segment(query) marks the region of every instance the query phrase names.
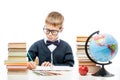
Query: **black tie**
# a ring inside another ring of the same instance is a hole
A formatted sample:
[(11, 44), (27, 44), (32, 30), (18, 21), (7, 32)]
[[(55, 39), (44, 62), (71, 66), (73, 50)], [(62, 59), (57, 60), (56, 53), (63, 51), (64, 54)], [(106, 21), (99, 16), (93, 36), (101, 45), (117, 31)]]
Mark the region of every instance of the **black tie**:
[(53, 44), (57, 46), (59, 45), (59, 44), (58, 40), (53, 42), (52, 41), (48, 41), (47, 39), (46, 44), (48, 46), (52, 44)]

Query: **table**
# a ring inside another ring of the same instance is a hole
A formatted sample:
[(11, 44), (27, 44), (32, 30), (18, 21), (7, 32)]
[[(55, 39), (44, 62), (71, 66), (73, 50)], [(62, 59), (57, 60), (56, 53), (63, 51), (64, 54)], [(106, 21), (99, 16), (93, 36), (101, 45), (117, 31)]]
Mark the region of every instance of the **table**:
[(99, 77), (91, 76), (91, 74), (89, 73), (85, 76), (81, 76), (78, 72), (78, 70), (75, 66), (72, 70), (68, 71), (57, 71), (59, 72), (63, 75), (46, 76), (43, 76), (35, 74), (32, 70), (29, 70), (25, 73), (16, 73), (12, 74), (14, 73), (10, 74), (7, 74), (6, 78), (4, 77), (6, 79), (1, 79), (4, 80), (120, 80), (120, 70), (118, 65), (118, 67), (116, 66), (112, 67), (114, 66), (107, 66), (107, 70), (110, 72), (111, 72), (116, 76), (110, 77)]
[[(34, 73), (33, 70), (28, 70), (27, 72), (19, 73), (10, 73), (7, 75), (8, 79), (9, 80), (74, 80), (75, 78), (76, 77), (77, 79), (77, 76), (75, 76), (77, 74), (78, 76), (78, 73), (74, 74), (75, 72), (75, 68), (74, 68), (70, 70), (66, 69), (68, 70), (63, 70), (63, 67), (60, 67), (59, 68), (60, 69), (61, 68), (61, 70), (57, 70), (56, 70), (58, 67), (55, 69), (54, 71), (53, 69), (50, 71), (58, 73), (62, 74), (60, 75), (45, 76), (42, 76)], [(70, 77), (73, 76), (75, 77)], [(46, 71), (46, 68), (45, 69)]]

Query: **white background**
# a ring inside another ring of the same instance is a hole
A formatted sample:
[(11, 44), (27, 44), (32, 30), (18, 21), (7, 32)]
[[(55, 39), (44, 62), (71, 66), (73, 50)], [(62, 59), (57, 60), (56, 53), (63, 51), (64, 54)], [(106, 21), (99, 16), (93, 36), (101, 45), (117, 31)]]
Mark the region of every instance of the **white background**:
[[(0, 69), (4, 64), (4, 60), (8, 58), (7, 57), (8, 51), (7, 50), (8, 46), (7, 46), (9, 42), (26, 42), (27, 44), (27, 50), (29, 47), (33, 42), (38, 40), (44, 37), (44, 32), (43, 34), (42, 27), (43, 29), (45, 19), (49, 12), (54, 11), (58, 11), (63, 14), (65, 18), (64, 25), (64, 31), (60, 34), (60, 38), (61, 38), (65, 40), (70, 43), (73, 49), (74, 53), (75, 53), (76, 49), (75, 44), (77, 34), (78, 35), (89, 35), (95, 31), (100, 30), (101, 33), (108, 33), (114, 36), (118, 42), (119, 44), (120, 36), (120, 30), (118, 29), (120, 26), (120, 1), (118, 0), (0, 0)], [(112, 60), (113, 64), (119, 64), (119, 56), (120, 58), (119, 49), (116, 57)], [(0, 71), (0, 75), (2, 75), (2, 71)]]

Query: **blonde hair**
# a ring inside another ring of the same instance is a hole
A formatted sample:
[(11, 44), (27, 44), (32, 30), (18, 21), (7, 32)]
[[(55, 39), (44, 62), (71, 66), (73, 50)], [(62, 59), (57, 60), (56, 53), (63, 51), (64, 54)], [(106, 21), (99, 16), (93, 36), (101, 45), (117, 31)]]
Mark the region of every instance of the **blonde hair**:
[(55, 27), (60, 27), (58, 28), (62, 27), (64, 19), (64, 17), (61, 13), (53, 11), (54, 12), (49, 13), (47, 17), (46, 18), (45, 23), (49, 25), (51, 25)]

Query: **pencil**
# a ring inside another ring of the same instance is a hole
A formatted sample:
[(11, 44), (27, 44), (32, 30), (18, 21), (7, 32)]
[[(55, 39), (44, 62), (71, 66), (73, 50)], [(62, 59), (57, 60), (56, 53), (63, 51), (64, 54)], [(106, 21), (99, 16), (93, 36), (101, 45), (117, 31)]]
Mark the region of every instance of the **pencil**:
[(27, 54), (30, 59), (30, 61), (34, 61), (33, 60), (30, 55), (29, 52)]
[(63, 75), (61, 73), (53, 72), (49, 71), (45, 71), (49, 74), (54, 75)]

